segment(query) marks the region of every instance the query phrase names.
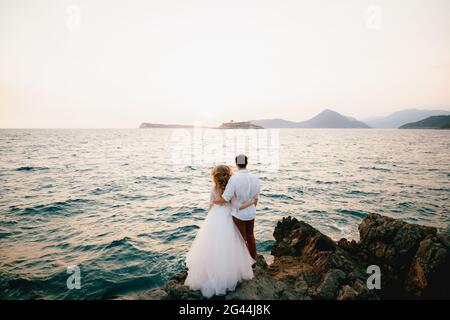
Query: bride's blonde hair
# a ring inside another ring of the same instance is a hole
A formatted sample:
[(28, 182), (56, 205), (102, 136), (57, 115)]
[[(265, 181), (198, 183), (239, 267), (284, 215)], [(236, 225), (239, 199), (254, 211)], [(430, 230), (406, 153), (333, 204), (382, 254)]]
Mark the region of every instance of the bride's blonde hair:
[(224, 194), (223, 193), (228, 182), (233, 173), (230, 167), (226, 165), (216, 165), (212, 170), (211, 174), (213, 182), (214, 182), (216, 191), (220, 194)]

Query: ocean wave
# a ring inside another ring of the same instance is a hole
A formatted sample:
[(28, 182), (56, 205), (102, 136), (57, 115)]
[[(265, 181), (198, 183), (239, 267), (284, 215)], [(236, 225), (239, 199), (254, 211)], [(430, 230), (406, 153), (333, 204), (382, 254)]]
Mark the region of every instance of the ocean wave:
[(122, 190), (122, 187), (117, 185), (112, 184), (108, 184), (102, 187), (97, 187), (90, 192), (91, 194), (95, 195), (99, 195), (106, 194), (112, 192), (117, 192)]
[(115, 198), (122, 200), (134, 201), (137, 200), (149, 200), (152, 198), (146, 195), (140, 194), (133, 195), (135, 194), (114, 194)]
[(0, 231), (0, 239), (3, 239), (16, 234), (18, 233), (10, 232), (4, 232)]
[(399, 207), (404, 208), (410, 208), (414, 207), (414, 203), (412, 202), (402, 202), (398, 204)]
[(66, 274), (63, 275), (64, 279), (62, 279), (60, 275), (56, 274), (52, 276), (40, 277), (31, 277), (7, 273), (0, 273), (0, 300), (5, 299), (53, 299), (57, 297), (54, 291), (61, 292), (66, 291), (65, 284)]
[(105, 246), (106, 249), (115, 247), (127, 245), (131, 245), (131, 238), (127, 237), (123, 237), (123, 238), (115, 240), (114, 240)]
[(373, 192), (358, 190), (353, 190), (351, 191), (346, 193), (346, 194), (351, 195), (367, 196), (370, 195), (378, 195), (381, 193), (377, 192)]
[(180, 220), (181, 219), (189, 218), (192, 216), (192, 212), (190, 211), (179, 211), (170, 215), (170, 216), (168, 219), (169, 222), (175, 222)]
[[(128, 277), (124, 278), (124, 280), (119, 282), (114, 282), (107, 286), (102, 294), (101, 293), (100, 299), (114, 299), (125, 295), (130, 292), (142, 291), (150, 289), (156, 287), (157, 285), (161, 285), (162, 281), (159, 280), (161, 277), (157, 275), (146, 275), (148, 276)], [(120, 270), (124, 273), (131, 274), (138, 273), (139, 269), (137, 270)]]
[(206, 209), (200, 207), (196, 207), (192, 209), (192, 213), (199, 213), (206, 212)]
[(17, 224), (19, 222), (12, 220), (0, 220), (0, 226), (12, 226)]
[(260, 196), (263, 197), (275, 199), (284, 200), (293, 200), (295, 199), (291, 196), (286, 194), (270, 193), (261, 193)]
[(179, 207), (166, 206), (154, 209), (155, 212), (163, 212), (168, 213), (171, 218), (179, 217), (183, 218), (184, 217), (189, 217), (193, 215), (194, 214), (200, 213), (204, 213), (207, 211), (205, 208), (199, 207), (186, 207), (188, 206)]
[(440, 192), (441, 191), (450, 192), (450, 188), (446, 188), (442, 187), (444, 188), (428, 188), (428, 190), (432, 191), (436, 191)]
[(94, 252), (102, 249), (108, 246), (108, 243), (107, 245), (95, 244), (81, 244), (83, 245), (72, 246), (71, 249), (74, 252)]
[(327, 184), (325, 185), (334, 184), (339, 184), (339, 182), (337, 181), (329, 181), (319, 180), (314, 181), (318, 184)]
[(35, 171), (49, 170), (49, 168), (47, 167), (37, 167), (27, 166), (23, 166), (15, 169), (15, 171), (22, 171), (26, 172)]
[(271, 239), (270, 240), (258, 241), (256, 241), (256, 245), (258, 253), (259, 252), (270, 252), (275, 242), (275, 240)]
[(166, 206), (164, 207), (163, 207), (155, 209), (156, 212), (163, 212), (168, 211), (174, 209), (174, 208), (170, 206)]
[(73, 210), (69, 212), (65, 212), (68, 208), (72, 209), (84, 204), (91, 202), (91, 200), (76, 198), (78, 199), (69, 199), (65, 201), (54, 202), (49, 204), (40, 204), (22, 209), (18, 207), (14, 206), (9, 206), (9, 213), (16, 213), (25, 215), (46, 214), (63, 213), (68, 214), (72, 214), (76, 213)]
[(418, 209), (418, 212), (425, 215), (434, 215), (436, 211), (432, 209), (423, 207)]
[(180, 179), (179, 177), (165, 176), (139, 176), (135, 178), (135, 182), (138, 183), (156, 181), (179, 181)]
[(199, 229), (199, 226), (194, 224), (192, 225), (187, 225), (179, 227), (174, 231), (180, 233), (185, 233), (186, 231), (186, 233), (194, 230)]
[(261, 176), (263, 177), (259, 177), (259, 180), (264, 182), (268, 182), (275, 181), (275, 180), (276, 179), (265, 176)]
[(359, 168), (359, 169), (368, 170), (374, 170), (379, 171), (390, 172), (391, 170), (391, 169), (379, 167), (374, 167), (376, 166), (368, 167), (362, 166), (360, 167)]
[(191, 240), (193, 236), (192, 233), (196, 230), (200, 228), (198, 225), (186, 225), (177, 228), (173, 230), (169, 233), (164, 233), (164, 240), (163, 238), (164, 243), (170, 243), (177, 239), (186, 237), (190, 239)]
[(304, 190), (306, 189), (302, 187), (288, 187), (288, 191), (290, 192), (294, 192), (300, 194), (304, 194), (305, 192)]
[(342, 209), (337, 209), (336, 212), (346, 215), (354, 216), (355, 217), (362, 218), (366, 217), (368, 213), (361, 211), (354, 210)]
[(327, 212), (322, 210), (309, 210), (308, 213), (316, 215), (327, 215)]

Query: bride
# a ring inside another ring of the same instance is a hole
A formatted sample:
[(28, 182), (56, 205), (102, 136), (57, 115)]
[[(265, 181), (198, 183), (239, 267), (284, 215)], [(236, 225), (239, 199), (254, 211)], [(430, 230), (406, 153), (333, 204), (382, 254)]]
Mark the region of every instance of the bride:
[[(214, 185), (211, 191), (209, 210), (207, 217), (200, 228), (194, 241), (186, 257), (186, 265), (188, 269), (188, 274), (184, 284), (193, 290), (200, 290), (203, 296), (209, 298), (215, 295), (224, 295), (228, 290), (233, 291), (240, 280), (249, 280), (253, 278), (253, 274), (252, 265), (256, 262), (250, 255), (243, 238), (234, 223), (231, 214), (234, 209), (229, 205), (216, 205), (212, 202), (222, 194), (225, 189), (227, 183), (232, 174), (231, 168), (225, 165), (218, 165), (213, 169), (211, 174)], [(239, 209), (243, 209), (254, 204), (254, 199), (248, 202), (242, 203)]]

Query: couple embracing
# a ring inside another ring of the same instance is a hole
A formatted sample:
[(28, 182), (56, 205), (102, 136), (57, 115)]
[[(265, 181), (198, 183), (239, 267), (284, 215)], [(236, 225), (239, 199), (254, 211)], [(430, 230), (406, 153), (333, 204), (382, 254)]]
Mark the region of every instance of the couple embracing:
[(258, 179), (247, 170), (248, 158), (244, 155), (238, 155), (235, 160), (238, 171), (234, 176), (231, 168), (225, 165), (218, 165), (212, 171), (213, 188), (211, 192), (209, 212), (200, 229), (186, 257), (186, 265), (188, 269), (188, 275), (184, 283), (192, 290), (200, 290), (203, 296), (209, 298), (215, 295), (222, 295), (235, 289), (237, 283), (243, 280), (249, 280), (253, 278), (253, 271), (252, 267), (255, 263), (256, 257), (256, 247), (253, 229), (260, 187)]

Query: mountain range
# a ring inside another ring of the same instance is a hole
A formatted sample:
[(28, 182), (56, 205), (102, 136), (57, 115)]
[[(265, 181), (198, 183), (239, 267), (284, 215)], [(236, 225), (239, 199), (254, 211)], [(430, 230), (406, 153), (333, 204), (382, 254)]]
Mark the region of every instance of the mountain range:
[(419, 121), (431, 116), (446, 115), (450, 115), (450, 110), (431, 110), (409, 109), (405, 109), (391, 114), (387, 116), (383, 117), (369, 118), (363, 121), (370, 126), (376, 128), (397, 128), (405, 124)]
[[(392, 114), (385, 117), (371, 118), (367, 119), (363, 122), (351, 117), (345, 116), (339, 113), (329, 109), (325, 109), (314, 117), (305, 121), (297, 122), (278, 118), (270, 119), (253, 120), (241, 123), (250, 124), (245, 127), (260, 126), (267, 129), (272, 128), (371, 128), (397, 128), (406, 124), (419, 121), (432, 116), (441, 115), (450, 115), (450, 110), (428, 110), (408, 109), (392, 113)], [(145, 122), (140, 125), (140, 128), (192, 128), (192, 125), (161, 124), (147, 123)], [(233, 125), (237, 125), (241, 122), (238, 122)]]
[(265, 128), (370, 128), (367, 124), (358, 120), (354, 118), (345, 116), (338, 113), (329, 109), (326, 109), (317, 115), (310, 119), (305, 121), (297, 122), (290, 121), (281, 119), (274, 119), (252, 120), (251, 123), (261, 126)]

